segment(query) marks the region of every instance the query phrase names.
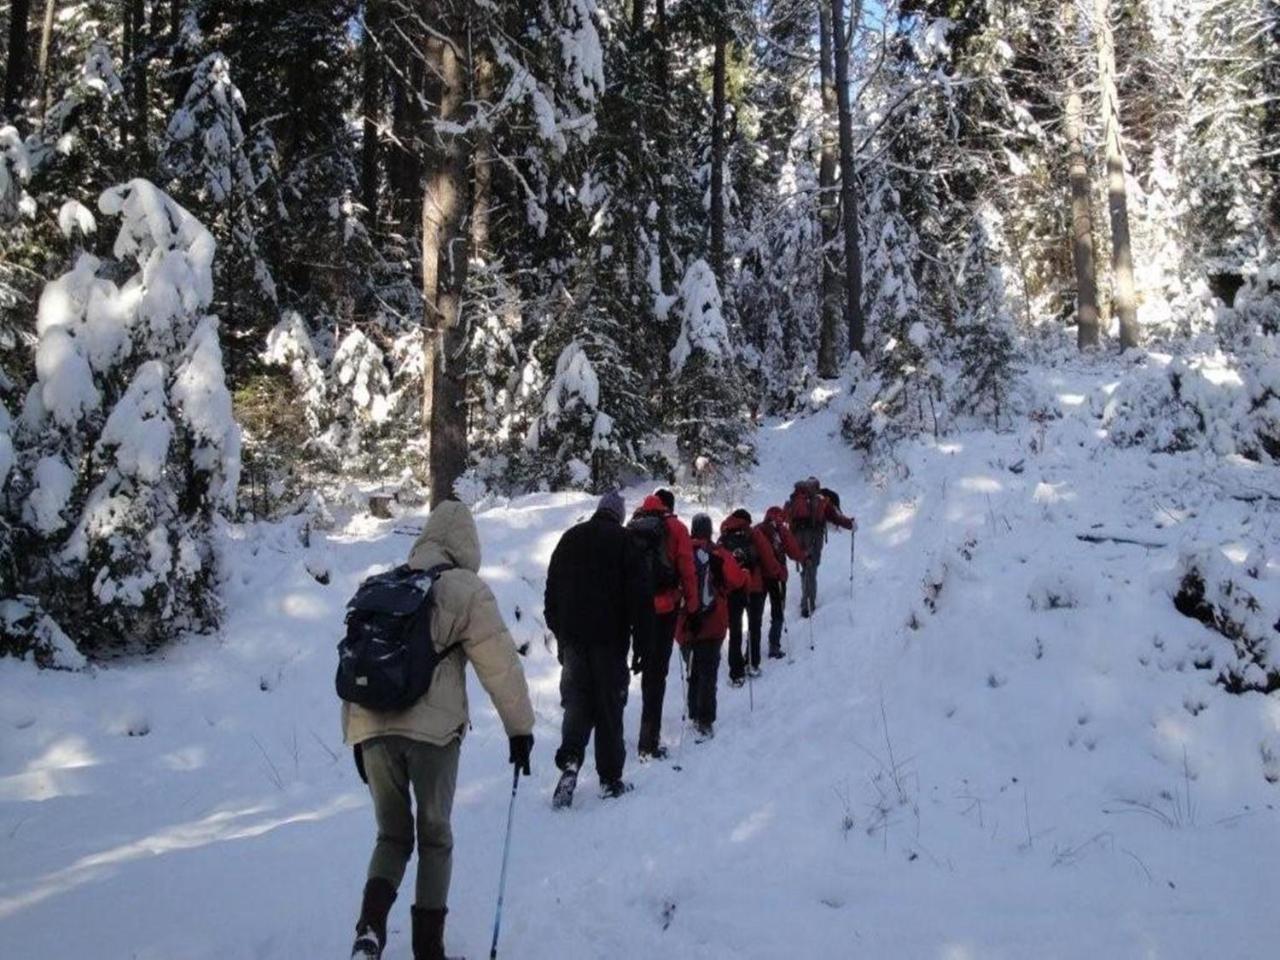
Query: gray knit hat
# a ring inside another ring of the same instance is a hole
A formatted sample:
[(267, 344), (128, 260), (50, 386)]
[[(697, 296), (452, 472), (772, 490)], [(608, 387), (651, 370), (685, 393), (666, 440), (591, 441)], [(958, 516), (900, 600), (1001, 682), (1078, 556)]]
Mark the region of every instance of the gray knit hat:
[(621, 494), (616, 491), (610, 491), (602, 496), (598, 504), (597, 512), (607, 513), (620, 522), (625, 518), (625, 502)]

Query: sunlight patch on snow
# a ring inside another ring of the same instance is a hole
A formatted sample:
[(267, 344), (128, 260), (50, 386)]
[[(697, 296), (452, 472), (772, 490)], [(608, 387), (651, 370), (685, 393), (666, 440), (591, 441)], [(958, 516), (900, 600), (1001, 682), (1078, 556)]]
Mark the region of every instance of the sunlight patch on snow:
[(1004, 487), (998, 480), (985, 476), (978, 475), (961, 478), (958, 484), (961, 490), (973, 493), (1003, 493)]
[(287, 825), (320, 821), (340, 813), (364, 806), (367, 801), (363, 794), (346, 793), (317, 808), (250, 823), (243, 822), (268, 810), (269, 806), (261, 804), (234, 811), (221, 811), (196, 822), (177, 825), (132, 842), (83, 857), (67, 867), (42, 877), (25, 893), (0, 899), (0, 920), (43, 901), (100, 878), (109, 869), (142, 858), (202, 847), (215, 843), (255, 838)]
[(313, 594), (289, 593), (281, 600), (280, 609), (287, 616), (297, 619), (320, 620), (328, 618), (330, 614), (329, 607)]
[(55, 743), (41, 756), (29, 764), (24, 772), (30, 773), (40, 771), (69, 769), (94, 766), (99, 762), (89, 750), (86, 741), (78, 736), (65, 738)]
[(732, 843), (744, 843), (759, 835), (772, 821), (774, 817), (774, 806), (772, 801), (747, 817), (736, 826), (729, 837)]
[(188, 772), (203, 768), (206, 763), (207, 755), (204, 747), (196, 746), (191, 746), (171, 752), (159, 758), (159, 763), (170, 770)]
[(956, 943), (944, 945), (939, 955), (942, 960), (973, 960), (977, 956), (971, 946)]
[(0, 778), (0, 802), (38, 802), (63, 797), (87, 795), (90, 791), (79, 782), (79, 778), (74, 772), (55, 770), (40, 770), (32, 772), (16, 774)]
[(1057, 399), (1060, 404), (1067, 407), (1080, 407), (1086, 404), (1087, 399), (1086, 395), (1074, 393), (1061, 393), (1057, 395)]

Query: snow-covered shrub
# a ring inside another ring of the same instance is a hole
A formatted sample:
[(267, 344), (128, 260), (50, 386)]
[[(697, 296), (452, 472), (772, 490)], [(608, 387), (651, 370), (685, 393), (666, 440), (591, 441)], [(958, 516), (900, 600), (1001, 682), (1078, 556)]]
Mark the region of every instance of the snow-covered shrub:
[(1171, 591), (1173, 604), (1179, 612), (1198, 621), (1228, 641), (1227, 645), (1207, 639), (1191, 652), (1198, 666), (1217, 670), (1216, 681), (1232, 693), (1255, 691), (1267, 693), (1280, 689), (1280, 647), (1275, 640), (1280, 628), (1280, 604), (1273, 585), (1257, 581), (1228, 561), (1218, 549), (1185, 551), (1179, 560), (1174, 587)]
[(75, 670), (83, 669), (87, 664), (86, 658), (52, 618), (41, 611), (39, 604), (28, 597), (14, 597), (0, 601), (0, 656), (12, 656), (23, 660), (29, 655), (37, 665), (44, 668)]
[[(240, 471), (240, 437), (224, 377), (217, 319), (203, 313), (212, 300), (213, 238), (189, 213), (147, 180), (135, 180), (102, 193), (99, 211), (121, 221), (109, 262), (85, 253), (66, 274), (46, 284), (37, 313), (36, 376), (16, 430), (17, 462), (10, 499), (21, 548), (15, 551), (17, 594), (30, 596), (35, 622), (47, 615), (86, 654), (153, 648), (184, 631), (211, 628), (218, 620), (218, 559), (213, 542), (215, 518), (234, 510)], [(10, 648), (22, 638), (8, 633)]]
[(1220, 356), (1185, 359), (1153, 357), (1151, 363), (1135, 369), (1119, 384), (1105, 407), (1103, 420), (1113, 443), (1168, 453), (1202, 449), (1221, 455), (1239, 454), (1257, 460), (1280, 456), (1280, 347), (1273, 338), (1261, 338), (1249, 354), (1235, 361)]

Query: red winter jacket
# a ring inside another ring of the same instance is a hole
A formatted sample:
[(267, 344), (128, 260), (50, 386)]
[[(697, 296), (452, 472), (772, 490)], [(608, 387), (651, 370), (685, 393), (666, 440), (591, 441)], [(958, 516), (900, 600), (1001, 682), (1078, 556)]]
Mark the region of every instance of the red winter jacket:
[(721, 541), (726, 534), (736, 530), (749, 529), (757, 560), (755, 565), (747, 570), (749, 578), (748, 589), (750, 593), (764, 593), (766, 579), (775, 580), (785, 578), (785, 571), (775, 555), (770, 541), (766, 533), (761, 530), (759, 525), (751, 528), (748, 521), (731, 514), (723, 520), (720, 527)]
[(799, 544), (786, 521), (784, 510), (780, 507), (773, 506), (766, 511), (765, 520), (758, 526), (770, 542), (781, 573), (780, 577), (769, 577), (786, 583), (788, 575), (786, 562), (788, 558), (799, 563), (804, 563), (807, 559), (807, 552)]
[(718, 565), (721, 574), (718, 578), (713, 575), (713, 586), (715, 593), (715, 602), (710, 611), (704, 611), (696, 635), (690, 634), (686, 627), (686, 619), (683, 614), (677, 634), (678, 641), (683, 645), (693, 642), (722, 642), (728, 630), (728, 595), (747, 586), (750, 578), (729, 551), (708, 541), (692, 540), (692, 549), (708, 549), (712, 555), (713, 572)]
[(650, 513), (660, 513), (665, 515), (667, 532), (667, 545), (668, 555), (680, 581), (678, 586), (656, 590), (654, 597), (654, 609), (657, 614), (667, 614), (679, 609), (682, 605), (687, 612), (695, 612), (698, 606), (696, 575), (694, 567), (690, 535), (684, 524), (673, 514), (668, 513), (662, 500), (653, 495), (648, 495), (635, 515)]

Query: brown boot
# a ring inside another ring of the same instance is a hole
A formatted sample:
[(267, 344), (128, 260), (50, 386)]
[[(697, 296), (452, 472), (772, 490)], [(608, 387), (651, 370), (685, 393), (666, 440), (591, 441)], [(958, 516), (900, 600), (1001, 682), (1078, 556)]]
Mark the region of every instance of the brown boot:
[(396, 898), (396, 891), (387, 879), (375, 877), (368, 880), (364, 889), (360, 916), (357, 922), (357, 937), (352, 949), (352, 960), (376, 960), (381, 957), (387, 938), (387, 920), (390, 909)]
[(414, 960), (446, 960), (443, 944), (443, 935), (447, 908), (427, 909), (415, 906), (411, 908), (412, 924), (412, 943)]

